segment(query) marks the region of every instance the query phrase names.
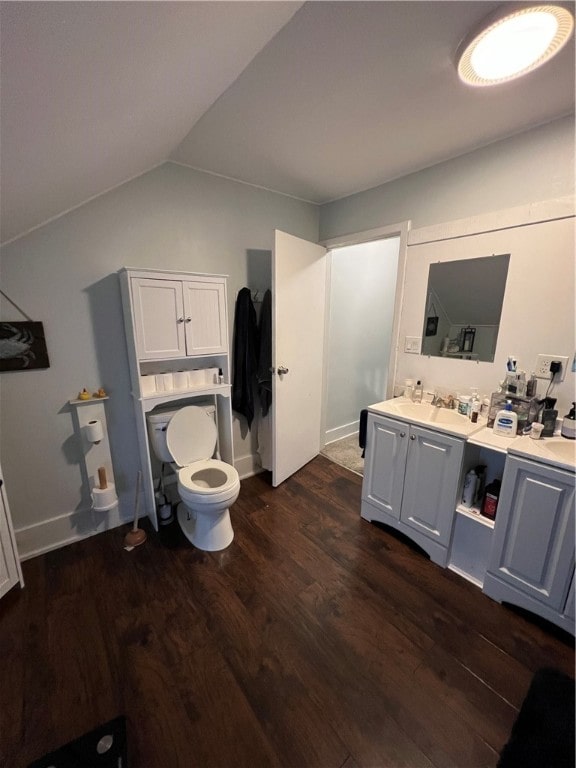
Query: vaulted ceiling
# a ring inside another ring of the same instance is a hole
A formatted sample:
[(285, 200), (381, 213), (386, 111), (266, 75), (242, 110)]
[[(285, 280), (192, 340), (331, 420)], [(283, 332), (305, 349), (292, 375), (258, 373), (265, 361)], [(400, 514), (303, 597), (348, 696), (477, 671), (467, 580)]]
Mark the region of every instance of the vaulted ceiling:
[(500, 3), (448, 0), (357, 2), (257, 2), (1, 2), (0, 139), (1, 239), (5, 242), (168, 159), (321, 204), (380, 184), (574, 112), (574, 40), (548, 65), (524, 78), (492, 89), (473, 89), (459, 83), (454, 57), (461, 40)]

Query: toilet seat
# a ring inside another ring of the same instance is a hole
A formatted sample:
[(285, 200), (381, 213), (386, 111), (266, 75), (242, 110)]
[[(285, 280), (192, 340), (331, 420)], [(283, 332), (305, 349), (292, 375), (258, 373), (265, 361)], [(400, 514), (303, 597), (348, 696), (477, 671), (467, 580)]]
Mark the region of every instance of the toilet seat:
[(188, 406), (180, 409), (171, 418), (166, 429), (166, 445), (177, 466), (184, 467), (200, 461), (208, 459), (213, 456), (217, 441), (217, 428), (213, 418), (202, 408), (194, 406)]
[(208, 460), (197, 461), (178, 469), (178, 486), (186, 494), (193, 494), (197, 496), (207, 496), (216, 501), (219, 496), (223, 498), (231, 492), (236, 490), (239, 483), (239, 476), (237, 470), (232, 466), (216, 459), (206, 459)]

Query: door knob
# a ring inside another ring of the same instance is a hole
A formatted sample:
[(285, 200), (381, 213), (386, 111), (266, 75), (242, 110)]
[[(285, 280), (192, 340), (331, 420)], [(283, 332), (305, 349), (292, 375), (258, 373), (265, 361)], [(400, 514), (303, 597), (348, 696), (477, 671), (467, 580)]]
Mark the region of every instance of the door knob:
[(283, 375), (288, 373), (289, 371), (289, 369), (283, 366), (279, 366), (277, 370), (277, 372), (279, 375)]

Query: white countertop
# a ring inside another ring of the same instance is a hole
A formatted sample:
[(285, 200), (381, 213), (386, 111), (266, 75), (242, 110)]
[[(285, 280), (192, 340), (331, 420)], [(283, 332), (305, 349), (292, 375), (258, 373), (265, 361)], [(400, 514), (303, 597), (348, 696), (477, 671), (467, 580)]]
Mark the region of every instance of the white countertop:
[(509, 453), (574, 472), (576, 471), (576, 441), (567, 439), (558, 435), (533, 441), (529, 436), (518, 437), (509, 448)]
[(472, 423), (468, 417), (458, 413), (455, 409), (438, 408), (425, 403), (415, 403), (407, 398), (401, 397), (385, 401), (369, 406), (368, 410), (373, 413), (384, 415), (414, 424), (422, 426), (451, 435), (464, 438), (483, 428), (485, 421)]
[(491, 428), (486, 428), (486, 419), (480, 419), (477, 423), (473, 423), (465, 416), (452, 409), (437, 408), (427, 404), (415, 403), (407, 398), (399, 397), (369, 406), (369, 412), (394, 418), (465, 439), (470, 443), (503, 453), (508, 453), (567, 470), (572, 472), (576, 472), (576, 440), (569, 440), (558, 435), (552, 437), (535, 440), (527, 436), (507, 437), (495, 434)]

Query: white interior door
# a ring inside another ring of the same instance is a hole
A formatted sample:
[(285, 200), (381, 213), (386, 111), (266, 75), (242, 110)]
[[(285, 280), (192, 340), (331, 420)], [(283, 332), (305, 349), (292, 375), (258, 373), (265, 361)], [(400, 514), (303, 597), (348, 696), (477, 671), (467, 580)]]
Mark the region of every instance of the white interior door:
[(274, 372), (272, 379), (272, 484), (277, 486), (318, 454), (321, 446), (322, 386), (324, 343), (324, 329), (326, 289), (326, 248), (276, 230), (272, 266), (272, 328), (273, 332), (272, 361)]

